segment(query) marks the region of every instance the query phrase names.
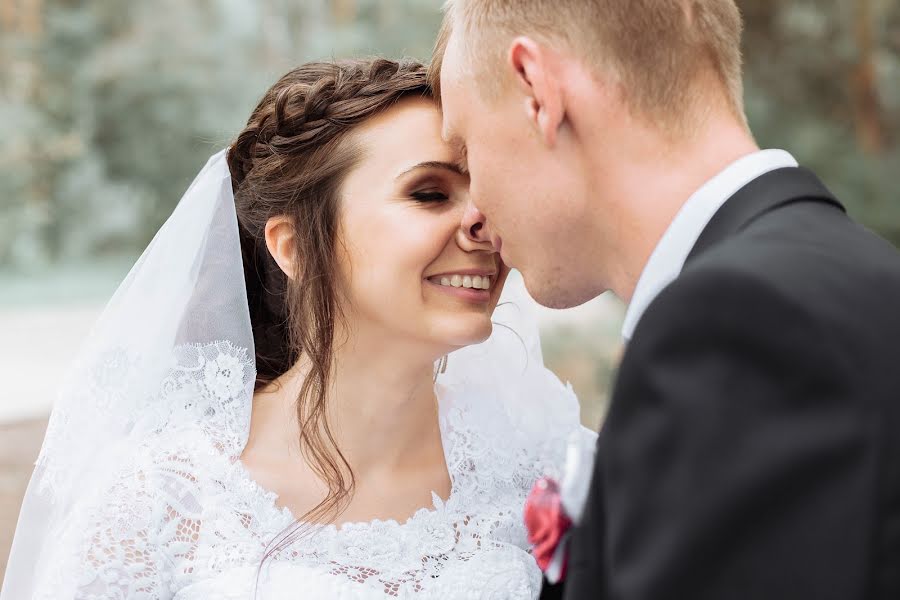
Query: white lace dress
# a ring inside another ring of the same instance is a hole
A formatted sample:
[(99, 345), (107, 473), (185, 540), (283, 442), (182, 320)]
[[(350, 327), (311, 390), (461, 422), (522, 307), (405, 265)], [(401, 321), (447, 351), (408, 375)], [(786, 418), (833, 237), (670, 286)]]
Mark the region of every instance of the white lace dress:
[[(594, 437), (569, 417), (561, 422), (548, 419), (545, 435), (521, 435), (499, 403), (470, 385), (438, 385), (440, 426), (453, 491), (445, 502), (435, 495), (434, 506), (421, 509), (405, 522), (379, 521), (332, 526), (311, 525), (304, 536), (286, 549), (271, 554), (272, 542), (296, 522), (289, 510), (277, 506), (277, 495), (260, 487), (233, 454), (223, 450), (234, 446), (221, 438), (228, 425), (215, 419), (216, 407), (192, 397), (185, 405), (192, 415), (205, 414), (204, 425), (177, 426), (197, 419), (166, 419), (165, 427), (154, 427), (137, 448), (131, 446), (103, 500), (77, 520), (67, 535), (81, 536), (81, 559), (74, 569), (60, 569), (59, 578), (76, 576), (73, 590), (66, 581), (45, 579), (40, 598), (183, 600), (229, 599), (290, 600), (329, 598), (469, 598), (510, 599), (537, 598), (542, 577), (529, 551), (522, 519), (524, 498), (538, 476), (559, 474), (569, 437), (583, 435), (586, 444)], [(229, 386), (206, 387), (215, 403), (228, 398)], [(572, 393), (559, 385), (560, 395)]]

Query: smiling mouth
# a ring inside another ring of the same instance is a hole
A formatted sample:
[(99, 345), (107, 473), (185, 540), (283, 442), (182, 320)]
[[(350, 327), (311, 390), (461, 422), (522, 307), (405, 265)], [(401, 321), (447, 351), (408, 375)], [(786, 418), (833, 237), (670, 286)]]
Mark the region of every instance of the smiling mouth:
[(490, 290), (496, 278), (494, 275), (447, 274), (429, 277), (428, 281), (443, 287), (472, 289), (477, 290)]

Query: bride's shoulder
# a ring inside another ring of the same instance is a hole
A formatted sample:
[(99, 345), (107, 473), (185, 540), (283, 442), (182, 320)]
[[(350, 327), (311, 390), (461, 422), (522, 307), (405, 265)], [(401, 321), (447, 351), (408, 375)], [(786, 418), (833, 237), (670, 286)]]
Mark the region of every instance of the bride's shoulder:
[[(215, 461), (211, 460), (213, 447), (201, 430), (185, 428), (144, 434), (134, 432), (127, 438), (106, 446), (97, 454), (96, 462), (80, 474), (78, 489), (64, 497), (72, 501), (63, 507), (66, 516), (65, 523), (53, 525), (60, 533), (49, 555), (69, 588), (75, 581), (84, 582), (87, 587), (74, 595), (51, 592), (47, 597), (145, 597), (171, 597), (170, 588), (194, 571), (190, 559), (199, 540), (197, 533), (207, 514), (208, 484), (215, 476)], [(122, 577), (120, 573), (130, 573), (130, 577)], [(45, 584), (52, 588), (55, 581)]]
[(442, 424), (451, 439), (450, 448), (455, 460), (465, 461), (483, 471), (488, 470), (499, 472), (529, 489), (534, 480), (542, 476), (559, 477), (565, 464), (567, 451), (575, 439), (579, 444), (592, 445), (597, 435), (581, 425), (578, 401), (571, 387), (562, 383), (549, 371), (544, 370), (539, 377), (527, 376), (522, 380), (509, 382), (507, 386), (466, 384), (443, 389), (441, 394)]
[(125, 442), (116, 451), (116, 466), (111, 471), (107, 488), (110, 495), (129, 495), (140, 496), (146, 502), (169, 502), (171, 493), (189, 494), (200, 497), (205, 489), (214, 484), (229, 461), (219, 450), (211, 437), (198, 426), (171, 431), (158, 432)]

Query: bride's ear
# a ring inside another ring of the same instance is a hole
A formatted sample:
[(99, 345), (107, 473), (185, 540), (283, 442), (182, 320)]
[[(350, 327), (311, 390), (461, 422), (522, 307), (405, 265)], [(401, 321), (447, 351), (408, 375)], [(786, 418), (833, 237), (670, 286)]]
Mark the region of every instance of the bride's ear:
[(512, 41), (508, 53), (508, 66), (512, 68), (517, 88), (524, 96), (525, 108), (528, 118), (547, 146), (553, 147), (556, 142), (558, 131), (565, 117), (565, 112), (561, 82), (557, 75), (559, 71), (558, 58), (553, 50), (526, 36), (519, 36)]
[(296, 242), (293, 224), (288, 216), (276, 216), (269, 219), (265, 226), (265, 240), (269, 252), (283, 272), (292, 280), (295, 275)]

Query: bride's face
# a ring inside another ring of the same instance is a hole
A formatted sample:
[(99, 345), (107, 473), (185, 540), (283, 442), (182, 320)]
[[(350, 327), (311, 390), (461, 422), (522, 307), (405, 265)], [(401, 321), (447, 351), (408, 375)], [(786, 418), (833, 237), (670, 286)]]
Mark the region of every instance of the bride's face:
[(339, 248), (342, 282), (349, 305), (345, 307), (352, 335), (369, 332), (392, 339), (414, 341), (438, 354), (487, 339), (492, 329), (491, 317), (508, 271), (489, 243), (474, 242), (462, 233), (460, 225), (468, 194), (468, 178), (457, 169), (457, 158), (441, 137), (441, 115), (430, 99), (407, 99), (363, 124), (354, 134), (364, 154), (342, 185), (339, 215)]

